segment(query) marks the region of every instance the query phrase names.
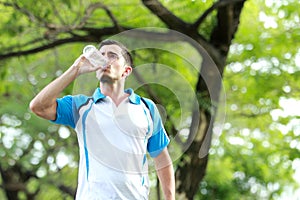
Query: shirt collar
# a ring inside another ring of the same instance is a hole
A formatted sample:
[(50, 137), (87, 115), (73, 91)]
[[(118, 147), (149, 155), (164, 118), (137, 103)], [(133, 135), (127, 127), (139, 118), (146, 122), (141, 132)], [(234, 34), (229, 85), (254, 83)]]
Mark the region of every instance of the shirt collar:
[[(129, 98), (130, 103), (135, 104), (140, 104), (141, 97), (139, 95), (135, 94), (133, 89), (129, 88), (124, 91), (124, 92), (128, 94), (129, 94), (128, 100)], [(93, 99), (95, 103), (99, 101), (100, 99), (104, 99), (106, 97), (103, 93), (102, 95), (100, 88), (97, 88), (94, 93), (93, 95)]]

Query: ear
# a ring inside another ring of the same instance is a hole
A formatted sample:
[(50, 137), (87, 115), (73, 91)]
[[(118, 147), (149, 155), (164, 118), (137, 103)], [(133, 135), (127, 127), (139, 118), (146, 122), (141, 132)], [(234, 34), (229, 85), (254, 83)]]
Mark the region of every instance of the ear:
[(127, 65), (126, 64), (125, 69), (122, 75), (122, 76), (126, 77), (130, 75), (132, 71), (132, 67)]

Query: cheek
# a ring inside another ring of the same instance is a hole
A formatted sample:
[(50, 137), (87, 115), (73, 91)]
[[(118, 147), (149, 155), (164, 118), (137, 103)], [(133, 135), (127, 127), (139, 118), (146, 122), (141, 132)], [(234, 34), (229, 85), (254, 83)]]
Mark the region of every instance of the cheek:
[(123, 73), (122, 66), (118, 63), (117, 63), (111, 66), (111, 72), (118, 74), (122, 74)]

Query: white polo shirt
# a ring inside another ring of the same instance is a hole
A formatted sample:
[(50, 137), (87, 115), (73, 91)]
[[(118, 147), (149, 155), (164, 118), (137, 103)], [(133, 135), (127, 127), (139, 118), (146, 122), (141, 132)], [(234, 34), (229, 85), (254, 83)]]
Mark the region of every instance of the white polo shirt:
[(135, 199), (139, 200), (144, 199), (148, 199), (149, 191), (148, 168), (146, 153), (148, 152), (151, 157), (156, 157), (169, 143), (169, 139), (164, 128), (158, 111), (154, 103), (150, 100), (139, 96), (134, 93), (132, 89), (125, 90), (125, 92), (131, 95), (117, 106), (114, 103), (111, 98), (106, 96), (101, 93), (100, 88), (97, 88), (92, 97), (81, 95), (71, 96), (67, 96), (57, 99), (57, 119), (53, 122), (70, 126), (76, 130), (79, 145), (80, 153), (78, 184), (76, 199), (80, 200), (117, 199)]

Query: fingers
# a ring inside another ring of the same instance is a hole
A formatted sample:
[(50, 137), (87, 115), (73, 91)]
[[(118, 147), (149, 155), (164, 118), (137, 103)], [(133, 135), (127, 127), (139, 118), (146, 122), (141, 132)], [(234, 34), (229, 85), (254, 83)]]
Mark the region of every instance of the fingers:
[(77, 76), (87, 73), (96, 71), (97, 70), (101, 69), (101, 66), (97, 67), (92, 66), (90, 62), (88, 60), (84, 55), (80, 55), (74, 62), (72, 66), (70, 67), (76, 68), (77, 74)]

